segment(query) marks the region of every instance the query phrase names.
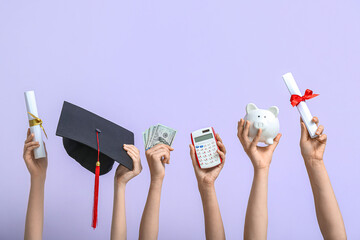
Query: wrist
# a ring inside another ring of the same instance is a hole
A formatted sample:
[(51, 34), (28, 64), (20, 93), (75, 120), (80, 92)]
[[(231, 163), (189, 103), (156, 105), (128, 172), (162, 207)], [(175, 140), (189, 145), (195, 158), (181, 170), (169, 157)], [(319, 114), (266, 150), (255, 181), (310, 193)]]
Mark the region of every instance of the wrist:
[(304, 158), (305, 165), (307, 169), (314, 169), (323, 167), (324, 165), (323, 159), (306, 158)]
[(200, 193), (214, 190), (215, 188), (214, 182), (209, 183), (199, 182), (198, 183), (198, 188), (200, 192)]
[(34, 184), (44, 184), (46, 179), (46, 174), (44, 175), (31, 175), (31, 183)]
[(261, 175), (268, 175), (269, 171), (269, 167), (271, 166), (266, 166), (268, 167), (264, 167), (258, 168), (254, 167), (254, 174)]
[(163, 178), (151, 177), (151, 181), (150, 184), (153, 185), (162, 185), (163, 181)]
[(114, 183), (114, 187), (120, 189), (125, 189), (126, 185), (126, 182), (120, 181), (115, 179)]

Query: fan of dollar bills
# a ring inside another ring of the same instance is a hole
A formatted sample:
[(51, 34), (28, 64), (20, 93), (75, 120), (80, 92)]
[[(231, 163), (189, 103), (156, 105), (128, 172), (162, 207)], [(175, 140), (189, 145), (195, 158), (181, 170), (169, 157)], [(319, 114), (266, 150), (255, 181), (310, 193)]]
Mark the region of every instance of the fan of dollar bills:
[(160, 143), (165, 144), (171, 146), (175, 137), (177, 131), (169, 127), (159, 124), (158, 125), (152, 126), (144, 132), (143, 133), (143, 138), (145, 149), (147, 150)]

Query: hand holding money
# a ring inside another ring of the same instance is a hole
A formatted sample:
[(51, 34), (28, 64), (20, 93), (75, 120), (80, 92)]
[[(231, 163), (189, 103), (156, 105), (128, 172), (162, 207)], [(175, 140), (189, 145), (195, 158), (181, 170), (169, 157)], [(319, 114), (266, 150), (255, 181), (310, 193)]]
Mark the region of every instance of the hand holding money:
[(145, 149), (147, 150), (153, 147), (158, 144), (164, 144), (170, 146), (171, 146), (174, 140), (177, 131), (169, 127), (159, 124), (155, 126), (152, 126), (144, 132), (143, 133), (143, 138)]
[(146, 151), (146, 156), (150, 171), (151, 176), (151, 180), (157, 182), (157, 181), (161, 181), (161, 183), (164, 178), (165, 174), (165, 164), (169, 164), (170, 162), (170, 152), (174, 150), (173, 148), (167, 145), (163, 144), (159, 144), (154, 147)]

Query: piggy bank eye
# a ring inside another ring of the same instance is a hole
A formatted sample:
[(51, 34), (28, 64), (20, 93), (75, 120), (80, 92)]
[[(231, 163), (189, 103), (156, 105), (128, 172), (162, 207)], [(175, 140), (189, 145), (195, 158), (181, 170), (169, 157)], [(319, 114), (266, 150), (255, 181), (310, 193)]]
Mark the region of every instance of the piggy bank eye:
[(260, 115), (258, 115), (258, 118), (260, 118)]
[(263, 117), (266, 118), (266, 116)]

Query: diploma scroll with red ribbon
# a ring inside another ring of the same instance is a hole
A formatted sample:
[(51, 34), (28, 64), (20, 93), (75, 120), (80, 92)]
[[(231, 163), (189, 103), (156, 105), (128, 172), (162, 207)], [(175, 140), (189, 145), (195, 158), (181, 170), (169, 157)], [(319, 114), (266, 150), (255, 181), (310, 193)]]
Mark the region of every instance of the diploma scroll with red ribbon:
[(319, 95), (320, 94), (313, 94), (312, 90), (307, 89), (304, 95), (302, 95), (296, 83), (294, 78), (291, 73), (288, 73), (282, 76), (285, 83), (291, 95), (290, 101), (292, 106), (296, 106), (300, 114), (302, 119), (306, 126), (311, 138), (313, 138), (317, 137), (316, 133), (317, 127), (315, 123), (311, 121), (313, 117), (305, 101), (306, 100), (313, 98)]
[(313, 94), (313, 91), (309, 89), (306, 89), (305, 94), (302, 96), (297, 95), (295, 94), (291, 95), (290, 101), (292, 106), (294, 107), (298, 105), (299, 103), (303, 101), (308, 100), (315, 97), (319, 95), (320, 94)]

